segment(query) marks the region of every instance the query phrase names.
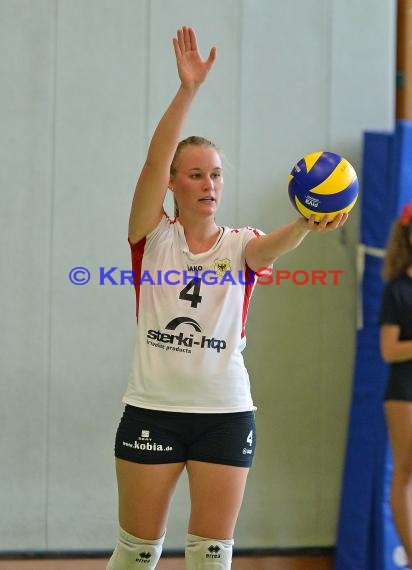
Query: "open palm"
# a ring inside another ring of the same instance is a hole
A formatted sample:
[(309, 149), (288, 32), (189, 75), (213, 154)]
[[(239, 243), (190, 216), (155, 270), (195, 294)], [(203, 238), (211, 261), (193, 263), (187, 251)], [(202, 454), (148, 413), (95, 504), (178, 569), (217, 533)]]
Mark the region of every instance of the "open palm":
[(192, 28), (184, 27), (177, 31), (177, 38), (173, 38), (173, 42), (178, 70), (179, 76), (183, 85), (191, 88), (196, 87), (204, 81), (214, 62), (216, 57), (216, 49), (214, 46), (211, 50), (208, 59), (204, 61), (201, 58), (198, 50), (195, 32)]

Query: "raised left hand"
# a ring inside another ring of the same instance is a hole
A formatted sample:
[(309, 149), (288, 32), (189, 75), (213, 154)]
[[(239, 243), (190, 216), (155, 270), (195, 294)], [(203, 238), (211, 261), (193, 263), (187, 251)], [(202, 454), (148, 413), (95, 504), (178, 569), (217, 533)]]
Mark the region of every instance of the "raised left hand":
[(184, 87), (195, 88), (199, 86), (205, 80), (207, 75), (212, 67), (216, 58), (216, 47), (212, 47), (207, 60), (202, 60), (197, 45), (196, 35), (193, 29), (189, 27), (183, 27), (177, 31), (177, 37), (173, 38), (173, 42), (178, 70), (179, 76)]

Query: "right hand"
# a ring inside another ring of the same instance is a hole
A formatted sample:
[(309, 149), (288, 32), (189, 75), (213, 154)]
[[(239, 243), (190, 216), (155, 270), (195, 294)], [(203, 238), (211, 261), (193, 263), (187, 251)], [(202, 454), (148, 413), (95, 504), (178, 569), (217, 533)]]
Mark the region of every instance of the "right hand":
[(216, 57), (216, 49), (214, 46), (211, 50), (208, 59), (204, 61), (201, 58), (197, 46), (195, 31), (189, 27), (183, 27), (177, 31), (177, 39), (173, 37), (173, 44), (175, 52), (178, 71), (179, 76), (183, 86), (190, 89), (196, 88), (204, 81), (212, 66)]

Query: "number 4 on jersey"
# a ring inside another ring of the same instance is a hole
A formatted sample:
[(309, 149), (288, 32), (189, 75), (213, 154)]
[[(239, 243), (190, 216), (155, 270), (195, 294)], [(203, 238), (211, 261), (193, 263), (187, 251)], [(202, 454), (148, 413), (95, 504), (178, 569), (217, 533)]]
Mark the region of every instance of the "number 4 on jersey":
[[(179, 298), (180, 299), (192, 302), (191, 303), (191, 307), (195, 309), (201, 301), (203, 297), (199, 294), (200, 292), (200, 287), (201, 281), (199, 277), (194, 277), (184, 288), (180, 293)], [(191, 289), (194, 291), (190, 293)]]

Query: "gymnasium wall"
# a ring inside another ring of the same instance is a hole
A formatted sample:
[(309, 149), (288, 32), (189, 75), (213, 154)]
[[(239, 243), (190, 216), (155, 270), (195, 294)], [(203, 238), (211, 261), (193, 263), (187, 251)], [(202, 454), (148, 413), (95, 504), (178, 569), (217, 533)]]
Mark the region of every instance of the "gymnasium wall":
[[(394, 116), (394, 51), (395, 9), (393, 0), (207, 0), (0, 0), (0, 187), (1, 323), (0, 364), (0, 551), (111, 550), (118, 524), (112, 449), (131, 358), (134, 334), (134, 292), (130, 286), (99, 285), (99, 267), (130, 268), (127, 232), (129, 206), (150, 135), (178, 85), (171, 39), (179, 25), (194, 25), (204, 56), (212, 44), (218, 45), (218, 62), (196, 101), (184, 134), (198, 133), (215, 140), (226, 156), (225, 195), (218, 221), (234, 226), (251, 225), (269, 231), (295, 218), (286, 190), (288, 172), (300, 156), (322, 148), (341, 153), (359, 169), (363, 130), (391, 130)], [(257, 287), (248, 322), (248, 346), (245, 353), (257, 406), (258, 449), (237, 530), (236, 547), (282, 547), (334, 545), (352, 375), (357, 286), (355, 269), (358, 214), (355, 210), (344, 230), (334, 234), (309, 236), (299, 248), (279, 261), (274, 269), (342, 269), (338, 285), (298, 286), (289, 281), (277, 286)], [(179, 483), (169, 523), (166, 549), (182, 547), (188, 510), (186, 478)], [(75, 265), (89, 268), (92, 281), (83, 287), (71, 284), (67, 275)]]

